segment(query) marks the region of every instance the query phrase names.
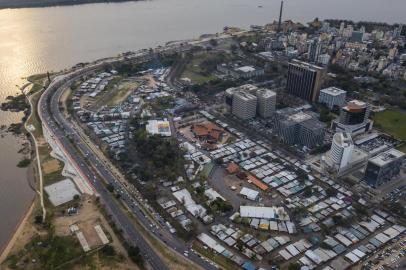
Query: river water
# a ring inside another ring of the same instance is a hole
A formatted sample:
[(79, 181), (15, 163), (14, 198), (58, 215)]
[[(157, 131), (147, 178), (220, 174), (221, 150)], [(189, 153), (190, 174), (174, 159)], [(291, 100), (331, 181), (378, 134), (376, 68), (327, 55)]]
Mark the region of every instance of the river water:
[[(30, 9), (0, 10), (0, 103), (6, 96), (17, 94), (19, 88), (24, 82), (23, 78), (31, 74), (67, 68), (79, 62), (91, 61), (101, 57), (112, 56), (125, 51), (152, 47), (169, 41), (197, 37), (202, 34), (220, 32), (224, 26), (235, 26), (247, 28), (252, 24), (264, 24), (278, 19), (280, 0), (153, 0), (149, 1), (108, 4), (98, 4)], [(343, 18), (355, 20), (382, 21), (391, 23), (398, 22), (406, 23), (404, 12), (406, 8), (406, 0), (286, 0), (284, 7), (284, 19), (307, 22), (315, 18)], [(4, 136), (0, 141), (0, 249), (7, 242), (34, 195), (27, 183), (25, 170), (16, 168), (17, 162), (23, 157), (17, 153), (21, 146), (21, 141), (11, 136)], [(21, 114), (0, 112), (0, 125), (19, 121)]]

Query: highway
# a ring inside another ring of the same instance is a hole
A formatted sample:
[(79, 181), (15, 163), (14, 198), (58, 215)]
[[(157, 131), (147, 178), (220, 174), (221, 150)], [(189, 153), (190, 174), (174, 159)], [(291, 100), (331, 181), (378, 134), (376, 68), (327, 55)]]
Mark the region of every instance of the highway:
[[(172, 248), (180, 256), (184, 256), (199, 265), (204, 269), (217, 269), (214, 263), (202, 258), (192, 250), (181, 240), (171, 235), (168, 231), (157, 225), (146, 215), (140, 205), (144, 202), (140, 197), (139, 192), (135, 191), (138, 196), (131, 195), (124, 184), (119, 181), (105, 164), (97, 156), (89, 146), (84, 141), (69, 121), (65, 119), (59, 108), (59, 101), (65, 89), (80, 77), (93, 72), (102, 66), (106, 62), (122, 61), (122, 59), (116, 60), (109, 59), (73, 72), (69, 74), (59, 76), (54, 79), (42, 95), (38, 104), (38, 112), (44, 127), (48, 131), (72, 164), (83, 178), (87, 181), (100, 196), (100, 200), (116, 224), (118, 228), (122, 229), (124, 238), (128, 241), (130, 245), (138, 246), (142, 253), (144, 259), (153, 269), (164, 270), (168, 268), (162, 260), (150, 246), (141, 233), (135, 228), (132, 219), (128, 217), (123, 208), (117, 201), (112, 193), (107, 190), (104, 183), (108, 183), (114, 186), (115, 190), (121, 194), (120, 199), (132, 212), (137, 220), (169, 249)], [(165, 226), (164, 222), (161, 217), (156, 217), (161, 225)], [(133, 56), (140, 57), (141, 61), (145, 61), (145, 55)]]

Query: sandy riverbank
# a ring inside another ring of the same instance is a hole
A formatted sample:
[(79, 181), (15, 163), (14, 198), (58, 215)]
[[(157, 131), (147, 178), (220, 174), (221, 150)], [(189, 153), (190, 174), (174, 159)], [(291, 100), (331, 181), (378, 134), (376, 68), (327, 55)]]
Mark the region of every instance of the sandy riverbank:
[(13, 235), (8, 243), (4, 248), (3, 250), (0, 250), (0, 264), (4, 262), (4, 261), (8, 256), (10, 252), (14, 246), (17, 240), (20, 236), (28, 220), (31, 215), (33, 210), (35, 207), (35, 197), (30, 206), (25, 213), (21, 220), (16, 227), (15, 231), (14, 231)]

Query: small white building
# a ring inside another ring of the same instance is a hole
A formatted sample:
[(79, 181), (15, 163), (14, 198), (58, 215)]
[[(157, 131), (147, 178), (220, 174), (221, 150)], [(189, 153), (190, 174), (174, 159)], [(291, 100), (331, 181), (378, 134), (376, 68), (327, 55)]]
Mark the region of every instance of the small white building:
[(146, 126), (146, 129), (149, 134), (154, 135), (159, 135), (167, 137), (171, 136), (171, 130), (169, 121), (166, 119), (163, 120), (149, 120)]
[(247, 199), (254, 201), (258, 201), (259, 199), (259, 192), (255, 190), (249, 188), (243, 187), (240, 192), (239, 194)]

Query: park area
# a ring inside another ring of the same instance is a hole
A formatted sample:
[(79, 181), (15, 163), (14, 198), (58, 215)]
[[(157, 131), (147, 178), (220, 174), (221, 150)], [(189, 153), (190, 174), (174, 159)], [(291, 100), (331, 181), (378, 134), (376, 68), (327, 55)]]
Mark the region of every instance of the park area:
[(192, 56), (190, 60), (187, 64), (184, 71), (181, 76), (181, 78), (186, 78), (190, 79), (193, 84), (203, 84), (212, 80), (216, 79), (216, 77), (213, 73), (217, 70), (217, 65), (228, 61), (228, 57), (224, 54), (216, 52), (208, 52), (204, 53), (198, 54)]
[(107, 106), (109, 107), (118, 105), (122, 102), (139, 86), (139, 82), (129, 79), (125, 79), (121, 77), (116, 77), (109, 82), (103, 92), (92, 100), (89, 109), (92, 110), (98, 110), (103, 106)]
[[(387, 110), (382, 112), (376, 113), (374, 117), (374, 126), (378, 129), (393, 136), (397, 139), (402, 140), (406, 140), (406, 113), (401, 111), (393, 110)], [(398, 149), (406, 153), (406, 144), (404, 144)]]

